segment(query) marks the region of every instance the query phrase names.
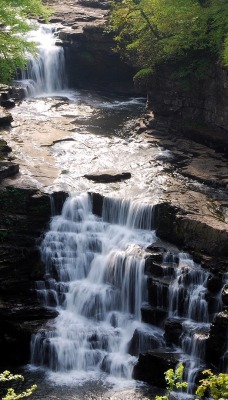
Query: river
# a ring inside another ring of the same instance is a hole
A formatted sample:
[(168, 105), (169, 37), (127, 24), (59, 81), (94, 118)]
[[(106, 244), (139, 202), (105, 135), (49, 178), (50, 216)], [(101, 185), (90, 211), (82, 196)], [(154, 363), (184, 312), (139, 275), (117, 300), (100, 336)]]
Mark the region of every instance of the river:
[[(147, 275), (144, 256), (147, 247), (156, 242), (157, 238), (153, 226), (153, 205), (160, 200), (168, 200), (167, 187), (173, 187), (170, 191), (180, 196), (187, 192), (191, 193), (190, 207), (194, 209), (198, 198), (203, 202), (207, 195), (207, 191), (202, 183), (200, 191), (195, 191), (195, 183), (176, 176), (169, 164), (174, 154), (156, 142), (152, 144), (134, 133), (135, 120), (145, 111), (145, 98), (124, 96), (102, 91), (74, 90), (67, 88), (62, 48), (55, 46), (56, 32), (48, 26), (42, 26), (30, 36), (40, 45), (40, 59), (30, 59), (29, 67), (20, 84), (26, 88), (27, 98), (12, 111), (14, 121), (8, 142), (12, 148), (15, 159), (20, 165), (20, 174), (14, 178), (14, 184), (23, 187), (34, 187), (48, 193), (60, 190), (68, 191), (73, 196), (66, 201), (61, 216), (53, 216), (50, 227), (41, 246), (42, 257), (46, 267), (45, 279), (36, 283), (37, 293), (44, 305), (58, 309), (59, 316), (34, 336), (31, 345), (31, 364), (22, 370), (28, 382), (37, 383), (38, 387), (32, 399), (154, 399), (153, 389), (131, 378), (139, 353), (152, 348), (164, 348), (164, 330), (159, 326), (145, 324), (142, 320), (141, 309), (143, 303), (147, 303)], [(169, 290), (164, 305), (158, 295), (156, 306), (159, 310), (163, 307), (168, 315), (183, 323), (183, 332), (180, 343), (173, 351), (181, 354), (182, 359), (188, 366), (187, 378), (190, 387), (199, 368), (203, 368), (204, 344), (213, 315), (208, 311), (206, 283), (208, 276), (188, 255), (165, 243), (166, 250), (161, 263), (163, 283), (157, 282), (157, 289), (160, 294), (170, 281)], [(88, 180), (84, 175), (105, 170), (129, 171), (132, 179), (105, 183)], [(88, 191), (98, 192), (105, 196), (101, 218), (94, 216)], [(140, 339), (136, 347), (132, 342), (134, 334)], [(220, 310), (220, 302), (213, 314)], [(184, 306), (180, 306), (184, 294)]]

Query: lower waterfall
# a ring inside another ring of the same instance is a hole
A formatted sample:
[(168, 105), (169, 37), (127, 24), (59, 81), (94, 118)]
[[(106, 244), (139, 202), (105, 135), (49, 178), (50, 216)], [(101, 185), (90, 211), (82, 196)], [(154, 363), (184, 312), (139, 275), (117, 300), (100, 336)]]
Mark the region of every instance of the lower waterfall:
[[(111, 213), (110, 200), (104, 205), (103, 218), (99, 218), (92, 214), (92, 207), (90, 198), (88, 194), (81, 194), (80, 196), (68, 198), (63, 208), (62, 215), (54, 217), (51, 223), (50, 231), (46, 235), (41, 247), (43, 260), (46, 266), (45, 282), (37, 282), (37, 291), (40, 299), (47, 306), (56, 306), (60, 314), (46, 332), (41, 332), (34, 336), (31, 346), (32, 350), (32, 364), (44, 366), (54, 371), (66, 372), (70, 370), (83, 372), (94, 371), (103, 371), (116, 377), (131, 378), (133, 368), (137, 360), (136, 355), (147, 347), (146, 343), (152, 340), (161, 348), (164, 343), (161, 329), (144, 324), (141, 320), (141, 303), (146, 300), (146, 277), (144, 273), (145, 261), (142, 256), (144, 249), (156, 239), (155, 232), (141, 229), (145, 224), (145, 219), (152, 219), (152, 207), (146, 206), (137, 207), (138, 211), (129, 202), (125, 202)], [(134, 355), (130, 349), (133, 335), (136, 330), (141, 333), (141, 344)], [(121, 225), (120, 219), (126, 223)]]
[[(104, 198), (101, 218), (92, 214), (92, 200), (89, 194), (84, 193), (67, 199), (63, 207), (62, 214), (53, 218), (41, 246), (42, 258), (46, 267), (45, 280), (36, 282), (36, 290), (39, 298), (43, 305), (56, 308), (59, 314), (56, 319), (42, 330), (33, 336), (31, 344), (31, 363), (46, 370), (60, 373), (62, 377), (70, 372), (80, 379), (103, 376), (119, 380), (130, 380), (141, 352), (172, 352), (185, 366), (185, 378), (188, 382), (188, 393), (194, 392), (194, 383), (200, 371), (205, 369), (205, 346), (212, 320), (222, 307), (219, 295), (212, 307), (208, 302), (208, 292), (207, 283), (210, 274), (193, 261), (187, 253), (182, 253), (175, 249), (168, 251), (157, 244), (157, 238), (153, 226), (153, 206), (131, 202), (127, 200)], [(177, 327), (179, 334), (174, 333)]]

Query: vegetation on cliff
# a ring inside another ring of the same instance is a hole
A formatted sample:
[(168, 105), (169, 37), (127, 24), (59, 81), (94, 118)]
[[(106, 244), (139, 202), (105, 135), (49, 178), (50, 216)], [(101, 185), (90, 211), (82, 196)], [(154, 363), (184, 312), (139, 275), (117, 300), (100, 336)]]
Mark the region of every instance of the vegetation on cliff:
[(0, 0), (0, 83), (7, 83), (15, 76), (16, 68), (26, 68), (26, 56), (27, 52), (34, 52), (35, 48), (33, 43), (27, 41), (26, 34), (32, 27), (31, 23), (28, 22), (28, 17), (34, 17), (41, 16), (46, 19), (48, 15), (48, 8), (42, 5), (42, 0)]
[(119, 0), (114, 0), (110, 21), (111, 26), (115, 33), (116, 49), (121, 53), (124, 58), (129, 60), (142, 71), (137, 74), (137, 79), (144, 78), (151, 74), (156, 66), (165, 62), (178, 63), (177, 73), (180, 78), (185, 78), (193, 73), (198, 78), (205, 77), (210, 70), (210, 64), (212, 59), (218, 61), (224, 66), (228, 66), (228, 0)]

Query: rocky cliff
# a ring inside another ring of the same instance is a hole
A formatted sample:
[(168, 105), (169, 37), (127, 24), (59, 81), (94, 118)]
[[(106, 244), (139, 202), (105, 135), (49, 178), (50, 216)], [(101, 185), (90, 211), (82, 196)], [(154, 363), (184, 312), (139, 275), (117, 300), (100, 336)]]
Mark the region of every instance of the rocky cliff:
[(59, 24), (59, 39), (56, 44), (63, 46), (66, 60), (66, 65), (69, 87), (92, 87), (92, 86), (124, 92), (134, 91), (133, 82), (134, 69), (122, 61), (117, 53), (113, 51), (114, 43), (112, 35), (108, 32), (106, 24), (108, 14), (110, 7), (110, 2), (106, 0), (81, 0), (71, 4), (65, 1), (53, 0), (48, 3), (54, 10), (54, 15), (49, 21)]
[[(56, 311), (46, 309), (39, 303), (34, 284), (35, 280), (43, 279), (44, 273), (44, 267), (41, 260), (38, 245), (42, 234), (47, 227), (51, 213), (50, 197), (33, 189), (22, 189), (14, 187), (10, 187), (6, 188), (0, 187), (0, 212), (1, 216), (0, 229), (0, 327), (0, 346), (1, 358), (0, 362), (4, 369), (10, 365), (25, 363), (29, 361), (30, 342), (31, 334), (39, 328), (46, 319), (56, 317)], [(66, 195), (58, 192), (53, 198), (57, 207), (61, 208), (63, 202)]]
[(205, 144), (228, 154), (228, 70), (215, 65), (213, 71), (206, 79), (198, 80), (193, 77), (188, 81), (187, 86), (182, 83), (176, 78), (174, 78), (175, 66), (171, 65), (159, 66), (150, 80), (148, 90), (148, 108), (152, 110), (155, 117), (154, 126), (159, 126), (160, 121), (163, 120), (169, 130), (176, 133), (181, 133), (194, 140)]

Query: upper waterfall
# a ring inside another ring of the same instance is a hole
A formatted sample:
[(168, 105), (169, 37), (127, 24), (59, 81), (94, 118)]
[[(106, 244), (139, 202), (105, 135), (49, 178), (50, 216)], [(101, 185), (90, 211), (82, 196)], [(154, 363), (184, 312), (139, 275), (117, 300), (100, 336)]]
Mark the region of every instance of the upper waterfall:
[(28, 40), (33, 42), (36, 44), (38, 52), (34, 57), (31, 53), (28, 57), (28, 62), (27, 69), (21, 73), (22, 79), (22, 83), (26, 91), (27, 96), (32, 97), (42, 95), (49, 95), (63, 90), (66, 86), (65, 62), (64, 51), (61, 46), (56, 46), (56, 39), (57, 29), (53, 26), (41, 24), (36, 30), (29, 31)]

